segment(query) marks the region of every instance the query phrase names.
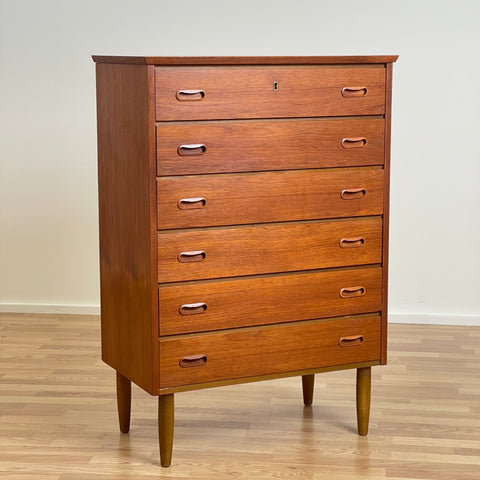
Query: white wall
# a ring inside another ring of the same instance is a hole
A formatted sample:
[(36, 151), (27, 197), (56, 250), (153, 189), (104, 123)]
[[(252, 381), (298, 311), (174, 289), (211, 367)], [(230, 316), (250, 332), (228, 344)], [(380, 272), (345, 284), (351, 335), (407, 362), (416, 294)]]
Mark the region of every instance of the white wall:
[(3, 310), (44, 311), (55, 309), (66, 311), (96, 311), (99, 302), (97, 218), (94, 66), (90, 54), (149, 55), (308, 55), (351, 54), (401, 54), (394, 70), (392, 153), (390, 309), (394, 320), (453, 321), (480, 322), (480, 212), (480, 142), (478, 138), (480, 106), (480, 39), (478, 23), (480, 4), (477, 0), (437, 1), (413, 0), (391, 1), (223, 0), (183, 1), (134, 0), (0, 0), (1, 184), (0, 188), (1, 228), (0, 300)]

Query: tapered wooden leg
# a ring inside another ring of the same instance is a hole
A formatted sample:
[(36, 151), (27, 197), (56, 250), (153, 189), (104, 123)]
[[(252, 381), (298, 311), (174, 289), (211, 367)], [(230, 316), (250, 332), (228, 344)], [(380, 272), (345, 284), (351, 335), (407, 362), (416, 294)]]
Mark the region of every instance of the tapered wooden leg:
[(158, 412), (158, 419), (159, 441), (161, 466), (165, 467), (170, 466), (171, 462), (173, 442), (174, 422), (174, 394), (159, 395)]
[(371, 387), (371, 367), (357, 368), (356, 395), (357, 418), (358, 432), (359, 435), (364, 436), (368, 434), (369, 419), (370, 411)]
[(303, 397), (305, 406), (311, 406), (313, 402), (313, 398), (314, 386), (315, 374), (310, 374), (312, 375), (303, 375), (302, 378)]
[(117, 404), (120, 428), (122, 433), (128, 433), (130, 426), (131, 404), (131, 381), (122, 375), (117, 371), (116, 376)]

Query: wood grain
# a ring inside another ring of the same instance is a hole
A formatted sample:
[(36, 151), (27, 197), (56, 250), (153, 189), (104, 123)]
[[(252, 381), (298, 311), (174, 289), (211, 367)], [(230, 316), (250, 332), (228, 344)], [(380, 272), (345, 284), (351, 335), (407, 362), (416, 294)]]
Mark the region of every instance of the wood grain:
[(395, 62), (399, 56), (394, 55), (348, 56), (229, 56), (219, 57), (215, 56), (181, 57), (135, 56), (109, 56), (93, 55), (92, 57), (95, 62), (112, 63), (124, 63), (158, 65), (225, 65), (286, 64), (290, 65), (315, 64), (381, 64), (389, 62)]
[(119, 420), (120, 431), (123, 433), (128, 433), (130, 428), (131, 408), (131, 381), (129, 380), (118, 372), (116, 372), (116, 381), (117, 401), (117, 405)]
[[(383, 170), (379, 169), (321, 170), (280, 172), (266, 172), (254, 174), (242, 174), (175, 177), (161, 177), (157, 179), (157, 217), (159, 229), (191, 228), (195, 227), (305, 220), (328, 218), (378, 215), (383, 213)], [(202, 198), (204, 202), (199, 202), (192, 208), (179, 208), (179, 202), (193, 198)], [(356, 194), (341, 193), (347, 190), (363, 190)]]
[[(333, 119), (320, 119), (253, 121), (195, 122), (157, 123), (157, 175), (168, 175), (296, 169), (319, 168), (341, 166), (383, 165), (384, 147), (384, 119), (368, 118)], [(205, 144), (206, 150), (202, 155), (180, 156), (177, 151), (180, 145)], [(343, 148), (341, 144), (343, 138), (365, 137), (368, 143), (362, 148)]]
[(99, 189), (100, 271), (102, 328), (102, 358), (124, 376), (151, 393), (158, 391), (158, 346), (153, 339), (158, 337), (158, 319), (156, 277), (155, 267), (156, 261), (155, 147), (153, 108), (153, 67), (126, 65), (97, 64), (98, 185)]
[[(303, 322), (280, 326), (260, 327), (225, 332), (160, 339), (160, 388), (253, 376), (373, 360), (378, 360), (380, 355), (380, 318), (376, 316), (370, 317), (352, 317), (340, 320)], [(200, 366), (182, 369), (179, 363), (183, 356), (203, 354), (207, 357), (206, 363)], [(360, 345), (343, 348), (339, 345), (340, 338), (360, 334), (364, 339)]]
[[(219, 281), (197, 282), (172, 286), (161, 286), (159, 290), (159, 305), (160, 335), (170, 335), (293, 321), (380, 311), (381, 305), (381, 267), (281, 275)], [(359, 297), (341, 298), (339, 293), (343, 287), (365, 287), (365, 294)], [(204, 311), (199, 308), (200, 313), (185, 315), (180, 314), (181, 305), (197, 303), (204, 303), (206, 307)]]
[(385, 174), (384, 181), (384, 203), (383, 224), (382, 247), (382, 266), (383, 270), (382, 287), (382, 349), (381, 362), (384, 366), (387, 362), (388, 308), (388, 284), (389, 237), (390, 199), (390, 180), (391, 134), (392, 74), (393, 76), (393, 65), (390, 63), (386, 65), (385, 75), (386, 73), (385, 110), (385, 121), (386, 125), (385, 132), (385, 157), (384, 170)]
[[(380, 268), (383, 283), (387, 282), (388, 207), (383, 211), (383, 196), (388, 196), (389, 152), (390, 132), (391, 57), (363, 57), (365, 64), (351, 63), (354, 57), (345, 57), (343, 65), (335, 64), (341, 57), (301, 57), (287, 66), (282, 59), (256, 58), (191, 59), (151, 57), (93, 58), (97, 62), (101, 282), (103, 358), (117, 370), (119, 412), (122, 431), (127, 431), (131, 380), (153, 395), (159, 395), (159, 436), (162, 466), (170, 465), (173, 434), (173, 392), (293, 375), (304, 375), (305, 404), (311, 403), (314, 373), (335, 369), (359, 368), (359, 432), (365, 434), (367, 391), (362, 373), (386, 359), (386, 296), (380, 297)], [(194, 291), (208, 295), (208, 303), (200, 299), (183, 299)], [(158, 337), (164, 324), (168, 334)], [(167, 301), (158, 298), (161, 294), (171, 295)]]
[(129, 480), (134, 477), (149, 480), (172, 477), (188, 480), (274, 479), (409, 480), (478, 480), (478, 463), (480, 456), (480, 393), (478, 383), (480, 368), (480, 326), (391, 324), (389, 330), (389, 362), (387, 366), (372, 368), (372, 408), (368, 438), (355, 435), (355, 370), (335, 371), (316, 375), (315, 403), (308, 409), (302, 405), (301, 378), (293, 377), (175, 394), (176, 412), (174, 461), (170, 469), (160, 472), (157, 433), (157, 399), (134, 386), (132, 390), (132, 428), (128, 436), (119, 433), (116, 413), (115, 372), (99, 360), (100, 340), (100, 319), (96, 315), (0, 314), (1, 347), (0, 352), (0, 472), (4, 480)]
[(359, 436), (364, 436), (368, 434), (370, 410), (371, 398), (371, 367), (366, 367), (362, 368), (358, 368), (356, 378), (356, 398), (357, 426)]
[(243, 384), (261, 382), (272, 380), (277, 380), (290, 377), (298, 377), (308, 375), (331, 372), (335, 371), (369, 367), (381, 365), (379, 360), (351, 363), (339, 365), (323, 367), (318, 367), (311, 369), (294, 370), (287, 372), (253, 376), (202, 383), (163, 388), (159, 390), (159, 395), (166, 395), (172, 393), (181, 393), (204, 389), (208, 389)]
[[(384, 115), (385, 87), (385, 73), (383, 68), (347, 68), (297, 67), (247, 67), (239, 69), (232, 67), (156, 67), (156, 119), (160, 121), (260, 118), (301, 117), (360, 115)], [(205, 98), (200, 101), (177, 101), (176, 91), (200, 89), (205, 92)], [(364, 86), (369, 90), (365, 96), (348, 98), (341, 96), (342, 89), (351, 86)], [(278, 91), (274, 91), (273, 82), (279, 83)]]
[(311, 406), (313, 402), (314, 387), (315, 375), (311, 374), (309, 375), (303, 375), (302, 378), (302, 385), (304, 405), (307, 406)]
[(174, 394), (166, 394), (158, 397), (158, 428), (159, 440), (160, 462), (163, 467), (167, 467), (170, 466), (171, 462), (173, 446), (174, 422)]
[[(160, 283), (267, 273), (379, 263), (381, 259), (382, 224), (381, 219), (374, 217), (365, 219), (289, 224), (274, 224), (265, 226), (207, 229), (194, 229), (190, 231), (170, 231), (158, 234), (158, 279)], [(182, 263), (177, 260), (181, 252), (200, 251), (204, 252), (205, 258), (201, 261)], [(354, 248), (341, 248), (339, 244), (342, 238), (364, 239), (364, 244)]]

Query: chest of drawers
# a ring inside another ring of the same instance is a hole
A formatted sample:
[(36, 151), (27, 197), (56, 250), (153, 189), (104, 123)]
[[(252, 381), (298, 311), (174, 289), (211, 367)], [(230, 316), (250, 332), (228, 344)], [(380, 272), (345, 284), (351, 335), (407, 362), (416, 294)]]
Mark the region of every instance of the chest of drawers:
[(102, 359), (117, 371), (117, 397), (121, 432), (129, 430), (131, 381), (159, 399), (158, 417), (161, 464), (167, 467), (171, 461), (175, 392), (296, 375), (302, 376), (304, 404), (311, 406), (315, 373), (338, 369), (357, 368), (357, 414), (359, 435), (365, 435), (368, 429), (371, 366), (386, 363), (389, 159), (392, 64), (398, 57), (96, 57), (97, 93), (102, 355)]

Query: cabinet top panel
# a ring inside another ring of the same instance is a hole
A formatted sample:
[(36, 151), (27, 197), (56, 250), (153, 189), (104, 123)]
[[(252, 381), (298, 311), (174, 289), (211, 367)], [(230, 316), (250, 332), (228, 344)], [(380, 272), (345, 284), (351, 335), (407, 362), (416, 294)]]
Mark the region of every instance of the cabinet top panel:
[(92, 55), (93, 62), (100, 63), (134, 64), (155, 65), (162, 65), (166, 66), (173, 65), (269, 65), (294, 64), (298, 65), (321, 64), (382, 64), (396, 62), (398, 55), (362, 56), (245, 56), (215, 57), (211, 56), (187, 57), (166, 57), (122, 56), (110, 56)]

